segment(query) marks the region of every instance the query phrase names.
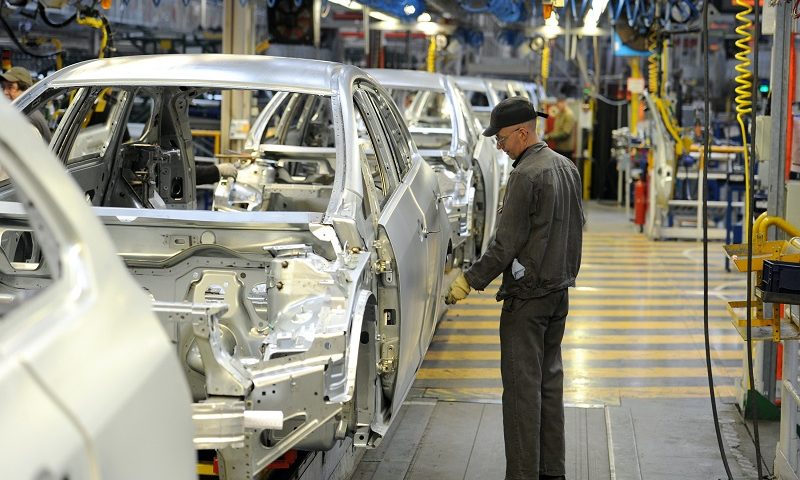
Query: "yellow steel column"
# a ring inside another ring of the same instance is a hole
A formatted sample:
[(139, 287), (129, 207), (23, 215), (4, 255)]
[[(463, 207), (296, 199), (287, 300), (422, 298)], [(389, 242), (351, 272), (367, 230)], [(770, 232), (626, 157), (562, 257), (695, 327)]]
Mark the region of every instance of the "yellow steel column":
[[(629, 116), (630, 132), (632, 136), (636, 136), (638, 133), (638, 124), (639, 104), (640, 102), (638, 93), (632, 93), (631, 95)], [(642, 78), (638, 58), (633, 57), (629, 60), (631, 71), (631, 78)]]

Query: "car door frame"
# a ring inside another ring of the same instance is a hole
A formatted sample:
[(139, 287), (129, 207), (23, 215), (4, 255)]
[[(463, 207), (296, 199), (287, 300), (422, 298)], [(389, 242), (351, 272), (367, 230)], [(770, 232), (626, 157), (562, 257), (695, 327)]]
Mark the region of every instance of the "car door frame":
[[(406, 173), (406, 179), (399, 182), (380, 207), (378, 225), (386, 234), (394, 260), (392, 267), (398, 286), (399, 312), (397, 316), (400, 330), (399, 352), (396, 365), (397, 377), (394, 387), (392, 406), (393, 415), (397, 413), (414, 380), (414, 375), (422, 361), (420, 346), (425, 326), (426, 299), (431, 293), (416, 279), (423, 278), (427, 273), (428, 257), (424, 232), (427, 226), (423, 212), (419, 207), (410, 186), (413, 182), (413, 177), (419, 173), (420, 165), (416, 164)], [(380, 167), (394, 172), (394, 165), (388, 162), (391, 155), (386, 135), (378, 118), (378, 114), (368, 96), (367, 90), (375, 90), (374, 85), (360, 80), (353, 88), (354, 107), (360, 111), (376, 151), (382, 151), (383, 158), (379, 157)], [(378, 321), (388, 321), (381, 314)], [(421, 246), (426, 253), (419, 256)]]

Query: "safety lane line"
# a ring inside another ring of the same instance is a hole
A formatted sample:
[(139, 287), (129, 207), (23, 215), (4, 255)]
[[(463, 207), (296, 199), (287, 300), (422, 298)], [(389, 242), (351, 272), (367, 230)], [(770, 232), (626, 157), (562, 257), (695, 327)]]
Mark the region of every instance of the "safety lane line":
[[(570, 309), (568, 318), (587, 317), (655, 317), (673, 316), (704, 317), (704, 312), (700, 309), (611, 309), (607, 310), (595, 309)], [(497, 317), (500, 313), (500, 309), (486, 309), (476, 308), (472, 309), (463, 307), (450, 310), (449, 317), (453, 318), (460, 315), (477, 316)], [(721, 309), (709, 311), (709, 317), (724, 318), (729, 318), (728, 313), (724, 310)]]
[[(688, 321), (668, 322), (626, 321), (618, 321), (614, 320), (599, 322), (572, 322), (568, 320), (567, 325), (569, 330), (600, 330), (615, 329), (646, 330), (653, 329), (662, 330), (667, 329), (675, 331), (677, 333), (686, 328), (701, 328), (701, 326), (693, 326)], [(439, 327), (443, 333), (448, 333), (452, 330), (493, 329), (498, 329), (500, 324), (499, 320), (495, 320), (483, 321), (479, 320), (471, 321), (459, 321), (444, 321)], [(736, 332), (730, 321), (714, 321), (709, 323), (710, 328), (716, 330), (725, 330), (730, 328), (730, 333)], [(675, 325), (671, 328), (670, 329), (670, 325)]]
[[(695, 335), (640, 335), (636, 336), (626, 335), (606, 335), (578, 336), (568, 332), (563, 339), (562, 345), (577, 345), (586, 346), (608, 344), (615, 344), (624, 345), (634, 343), (641, 345), (682, 344), (700, 344)], [(499, 335), (438, 335), (434, 337), (433, 343), (442, 342), (452, 344), (484, 344), (499, 345)], [(712, 344), (734, 344), (741, 345), (742, 337), (738, 335), (715, 335), (711, 340)]]
[[(708, 375), (705, 367), (628, 367), (603, 368), (580, 366), (582, 367), (572, 367), (564, 366), (564, 376), (571, 379), (586, 378), (704, 378)], [(500, 372), (499, 368), (421, 368), (417, 373), (417, 379), (421, 380), (438, 379), (473, 379), (500, 378)], [(724, 377), (737, 377), (740, 373), (740, 369), (735, 367), (715, 367), (715, 374)]]
[[(678, 300), (673, 297), (647, 298), (636, 297), (620, 298), (585, 298), (579, 295), (570, 295), (569, 302), (570, 308), (577, 306), (630, 306), (634, 307), (647, 306), (676, 306), (676, 302), (683, 306), (702, 306), (704, 302), (703, 298), (698, 298), (682, 299)], [(461, 306), (468, 305), (492, 305), (498, 303), (494, 297), (484, 296), (471, 296), (457, 303)], [(724, 305), (719, 299), (711, 298), (710, 302)]]
[[(651, 386), (639, 386), (635, 387), (590, 387), (586, 388), (564, 387), (565, 402), (577, 397), (586, 398), (702, 398), (708, 397), (709, 391), (708, 386), (675, 386), (671, 387)], [(499, 399), (502, 394), (502, 387), (451, 388), (444, 389), (425, 387), (425, 396), (438, 398), (442, 400), (474, 397), (481, 398)], [(735, 386), (718, 386), (714, 389), (718, 397), (735, 397)]]
[[(562, 350), (562, 360), (567, 361), (575, 359), (602, 360), (664, 360), (705, 359), (704, 350), (698, 349), (672, 350), (628, 350), (624, 349), (614, 350), (602, 350), (576, 348)], [(483, 351), (465, 350), (443, 350), (439, 351), (429, 350), (426, 355), (425, 359), (435, 361), (456, 361), (461, 360), (470, 361), (477, 360), (500, 361), (500, 350)], [(712, 351), (712, 358), (719, 360), (742, 360), (743, 352), (739, 350), (724, 350), (722, 351)]]

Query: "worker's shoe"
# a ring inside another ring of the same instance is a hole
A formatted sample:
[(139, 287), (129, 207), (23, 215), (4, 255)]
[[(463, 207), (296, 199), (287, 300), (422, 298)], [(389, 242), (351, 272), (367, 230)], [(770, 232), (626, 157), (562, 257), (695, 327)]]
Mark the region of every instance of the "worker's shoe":
[(540, 474), (539, 476), (539, 480), (565, 480), (565, 476), (563, 475), (559, 475), (555, 476), (551, 475), (546, 475)]

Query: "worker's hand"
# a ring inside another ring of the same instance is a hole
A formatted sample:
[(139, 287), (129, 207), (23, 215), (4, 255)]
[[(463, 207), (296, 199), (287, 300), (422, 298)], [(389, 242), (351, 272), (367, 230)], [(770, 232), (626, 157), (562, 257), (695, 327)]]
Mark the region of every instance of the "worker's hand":
[(229, 177), (233, 179), (236, 179), (238, 175), (238, 170), (234, 164), (230, 163), (221, 163), (217, 165), (217, 167), (221, 178), (224, 177)]
[(471, 288), (463, 273), (454, 280), (450, 286), (449, 291), (445, 298), (445, 303), (449, 305), (455, 304), (458, 301), (462, 300), (467, 297), (471, 290)]

